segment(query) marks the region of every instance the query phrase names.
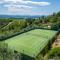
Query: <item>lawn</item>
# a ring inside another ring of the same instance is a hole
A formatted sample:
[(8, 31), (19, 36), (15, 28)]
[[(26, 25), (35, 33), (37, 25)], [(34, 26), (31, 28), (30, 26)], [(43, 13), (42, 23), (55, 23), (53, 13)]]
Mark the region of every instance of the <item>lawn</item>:
[(48, 30), (38, 29), (34, 29), (36, 30), (32, 30), (30, 31), (16, 36), (8, 39), (4, 41), (6, 42), (4, 43), (7, 43), (10, 48), (19, 52), (27, 55), (32, 57), (36, 57), (41, 51), (41, 49), (42, 51), (44, 47), (48, 44), (49, 40), (50, 40), (56, 35), (57, 31)]

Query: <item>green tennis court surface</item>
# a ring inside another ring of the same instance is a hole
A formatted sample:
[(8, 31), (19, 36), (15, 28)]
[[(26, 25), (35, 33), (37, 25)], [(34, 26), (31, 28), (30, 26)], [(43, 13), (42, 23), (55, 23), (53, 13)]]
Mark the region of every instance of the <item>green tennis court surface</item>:
[(4, 43), (7, 43), (10, 48), (24, 54), (32, 57), (36, 57), (43, 49), (47, 44), (49, 41), (50, 40), (56, 35), (57, 31), (46, 30), (40, 29), (34, 29), (36, 30), (32, 30), (30, 31), (16, 36), (8, 39), (4, 41), (6, 42)]

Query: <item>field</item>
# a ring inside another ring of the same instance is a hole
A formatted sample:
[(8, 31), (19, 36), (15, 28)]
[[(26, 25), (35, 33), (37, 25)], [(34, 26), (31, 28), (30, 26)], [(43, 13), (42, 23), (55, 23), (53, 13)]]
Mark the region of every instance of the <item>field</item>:
[(32, 57), (36, 57), (47, 44), (48, 44), (49, 40), (50, 40), (56, 35), (57, 31), (48, 30), (38, 29), (34, 29), (36, 30), (32, 30), (28, 32), (21, 34), (12, 38), (10, 38), (6, 40), (5, 39), (5, 43), (7, 43), (9, 47), (10, 48), (19, 52), (27, 55)]

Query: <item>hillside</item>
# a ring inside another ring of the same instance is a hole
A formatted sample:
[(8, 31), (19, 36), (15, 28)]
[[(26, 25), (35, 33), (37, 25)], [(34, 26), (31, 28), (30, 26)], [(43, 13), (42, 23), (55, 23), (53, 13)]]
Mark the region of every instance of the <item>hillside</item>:
[[(51, 31), (57, 31), (58, 32), (58, 34), (60, 33), (60, 12), (57, 13), (53, 13), (52, 15), (48, 15), (48, 16), (40, 16), (40, 17), (36, 17), (36, 18), (26, 18), (24, 17), (24, 18), (0, 18), (0, 55), (1, 57), (0, 57), (1, 59), (0, 60), (3, 60), (3, 58), (6, 59), (5, 57), (7, 57), (8, 54), (8, 58), (6, 58), (12, 60), (12, 59), (9, 58), (12, 57), (14, 54), (14, 52), (8, 47), (8, 45), (4, 43), (6, 39), (8, 39), (18, 35), (19, 35), (28, 31), (33, 30), (33, 29), (43, 29), (43, 30), (51, 30)], [(50, 32), (46, 34), (46, 33), (43, 31), (44, 33), (35, 31), (36, 34), (31, 34), (34, 35), (33, 37), (30, 37), (31, 39), (36, 39), (34, 38), (35, 35), (38, 36), (37, 33), (41, 33), (40, 35), (40, 38), (41, 36), (46, 37), (45, 34), (47, 35), (48, 34), (50, 35), (49, 37), (47, 36), (47, 39), (49, 39), (50, 36), (52, 36), (53, 35), (53, 33), (51, 34)], [(47, 52), (46, 52), (50, 59), (50, 55), (52, 56), (52, 54), (50, 53), (51, 50), (53, 51), (54, 54), (54, 50), (55, 52), (58, 51), (59, 52), (59, 48), (56, 49), (56, 51), (55, 51), (55, 48), (52, 50), (51, 46), (52, 47), (52, 45), (50, 45), (50, 42), (49, 45), (50, 47), (47, 47), (46, 50)], [(41, 56), (40, 55), (38, 57), (40, 59), (40, 57), (42, 57), (43, 58), (43, 56), (45, 55), (45, 52), (43, 52), (44, 55), (42, 55)], [(60, 57), (60, 53), (59, 54), (56, 54), (57, 56)], [(22, 35), (22, 39), (24, 39)], [(33, 52), (34, 54), (36, 51)], [(19, 56), (21, 55), (18, 53)], [(31, 51), (28, 51), (28, 52), (31, 52)], [(13, 39), (14, 41), (15, 39)], [(34, 40), (32, 40), (34, 42)], [(4, 41), (3, 43), (2, 41)], [(49, 49), (47, 49), (47, 48), (49, 48)], [(4, 54), (6, 54), (5, 56)], [(55, 57), (55, 55), (53, 57)], [(44, 39), (41, 39), (44, 40)], [(32, 47), (30, 46), (30, 47)], [(28, 49), (28, 50), (30, 50)], [(17, 53), (16, 51), (15, 51)], [(48, 31), (47, 31), (48, 32)], [(27, 36), (28, 36), (28, 35)], [(56, 36), (57, 37), (57, 36)], [(20, 38), (20, 37), (19, 37)], [(26, 38), (27, 39), (27, 38)], [(38, 38), (37, 39), (38, 39)], [(46, 40), (46, 39), (45, 39)], [(16, 41), (17, 41), (17, 40)], [(30, 40), (29, 40), (30, 41)], [(23, 42), (23, 41), (22, 42)], [(2, 42), (2, 43), (1, 42)], [(9, 42), (10, 43), (10, 42)], [(16, 43), (16, 42), (15, 42)], [(27, 43), (28, 44), (28, 43)], [(16, 46), (17, 47), (17, 46)], [(19, 47), (18, 47), (19, 48)], [(25, 47), (24, 48), (25, 48)], [(33, 51), (33, 50), (32, 50)], [(47, 50), (48, 50), (48, 51)]]
[[(0, 18), (0, 29), (1, 27), (0, 32), (0, 36), (5, 38), (6, 37), (14, 35), (20, 32), (24, 32), (26, 29), (28, 32), (29, 29), (36, 28), (48, 29), (53, 30), (59, 30), (60, 28), (60, 12), (56, 13), (51, 14), (53, 15), (46, 16), (42, 16), (38, 18), (22, 18), (18, 19), (12, 18)], [(1, 39), (3, 39), (2, 37)]]

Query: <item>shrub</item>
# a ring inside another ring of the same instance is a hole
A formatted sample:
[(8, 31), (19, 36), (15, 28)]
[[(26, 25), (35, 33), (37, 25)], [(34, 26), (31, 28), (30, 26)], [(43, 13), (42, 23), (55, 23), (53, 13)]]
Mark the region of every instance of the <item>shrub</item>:
[(58, 47), (53, 49), (48, 53), (48, 58), (52, 58), (57, 56), (60, 57), (60, 48)]

